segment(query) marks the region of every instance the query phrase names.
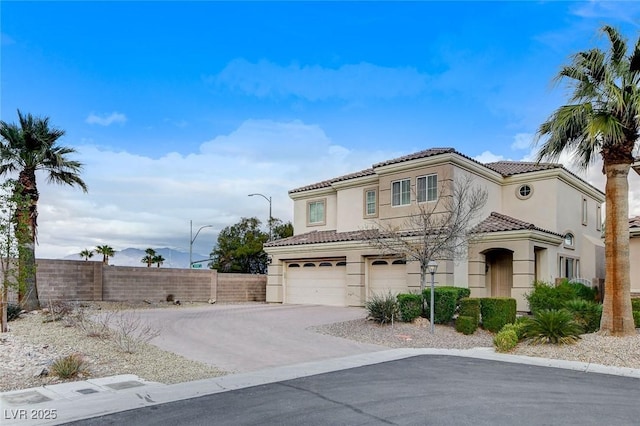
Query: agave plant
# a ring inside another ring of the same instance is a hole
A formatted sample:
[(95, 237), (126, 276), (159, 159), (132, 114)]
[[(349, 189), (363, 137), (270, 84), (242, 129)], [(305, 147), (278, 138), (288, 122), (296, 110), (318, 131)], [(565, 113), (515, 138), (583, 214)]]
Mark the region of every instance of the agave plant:
[(583, 332), (583, 328), (574, 319), (572, 314), (568, 311), (564, 309), (558, 310), (541, 310), (536, 313), (535, 316), (525, 323), (523, 335), (530, 343), (537, 344), (551, 343), (554, 344), (564, 344), (575, 343)]

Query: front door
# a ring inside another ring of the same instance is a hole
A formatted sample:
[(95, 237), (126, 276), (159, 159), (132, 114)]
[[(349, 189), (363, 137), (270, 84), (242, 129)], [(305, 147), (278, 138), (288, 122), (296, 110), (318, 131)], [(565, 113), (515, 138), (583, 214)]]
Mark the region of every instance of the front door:
[(487, 263), (488, 263), (490, 271), (491, 289), (491, 297), (511, 297), (511, 290), (513, 282), (513, 254), (510, 250), (498, 249), (486, 254)]

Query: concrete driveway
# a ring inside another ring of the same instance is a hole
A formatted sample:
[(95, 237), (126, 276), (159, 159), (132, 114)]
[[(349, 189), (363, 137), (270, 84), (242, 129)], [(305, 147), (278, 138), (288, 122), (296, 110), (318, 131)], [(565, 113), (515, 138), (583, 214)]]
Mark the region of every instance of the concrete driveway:
[(138, 312), (143, 319), (161, 328), (161, 335), (149, 342), (161, 348), (181, 355), (187, 358), (208, 364), (229, 372), (249, 372), (267, 368), (387, 350), (387, 347), (361, 343), (317, 333), (308, 329), (312, 326), (351, 320), (366, 317), (366, 311), (361, 308), (351, 308), (308, 305), (283, 305), (248, 304), (244, 305), (210, 305), (201, 307), (172, 309), (152, 309)]

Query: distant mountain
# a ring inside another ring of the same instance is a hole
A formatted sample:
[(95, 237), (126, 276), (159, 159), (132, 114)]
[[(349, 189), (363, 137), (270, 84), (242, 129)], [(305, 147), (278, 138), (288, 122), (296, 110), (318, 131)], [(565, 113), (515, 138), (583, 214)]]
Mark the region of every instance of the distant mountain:
[[(141, 261), (146, 255), (145, 250), (132, 248), (128, 248), (120, 251), (116, 251), (114, 256), (109, 258), (109, 264), (116, 266), (123, 266), (146, 267), (146, 264)], [(160, 268), (188, 268), (189, 262), (189, 253), (167, 248), (154, 248), (157, 254), (161, 255), (166, 259)], [(192, 257), (193, 261), (207, 259), (209, 256), (193, 252)], [(63, 257), (67, 260), (82, 260), (79, 254)], [(102, 255), (95, 253), (89, 261), (102, 261)], [(202, 268), (206, 268), (207, 262), (202, 262)], [(150, 267), (157, 267), (157, 265), (153, 265)]]

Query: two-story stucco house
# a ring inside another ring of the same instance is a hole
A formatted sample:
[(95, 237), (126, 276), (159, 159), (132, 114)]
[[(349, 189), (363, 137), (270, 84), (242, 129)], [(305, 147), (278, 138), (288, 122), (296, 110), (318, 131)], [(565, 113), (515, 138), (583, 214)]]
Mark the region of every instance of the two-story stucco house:
[(452, 185), (459, 177), (472, 176), (474, 184), (487, 190), (488, 200), (473, 229), (483, 236), (468, 248), (467, 258), (462, 260), (437, 259), (436, 285), (468, 287), (474, 297), (497, 296), (515, 297), (520, 311), (529, 310), (525, 297), (535, 279), (551, 282), (560, 277), (578, 278), (590, 280), (604, 277), (604, 248), (601, 236), (601, 205), (604, 201), (604, 194), (560, 165), (553, 164), (504, 161), (482, 164), (450, 148), (434, 148), (375, 164), (370, 168), (289, 191), (294, 203), (294, 236), (266, 244), (265, 248), (271, 259), (268, 272), (267, 301), (274, 302), (347, 306), (362, 306), (373, 293), (418, 291), (420, 278), (419, 264), (401, 258), (384, 256), (365, 238), (366, 230), (394, 220), (397, 224), (416, 212), (418, 203), (435, 203), (447, 182)]

